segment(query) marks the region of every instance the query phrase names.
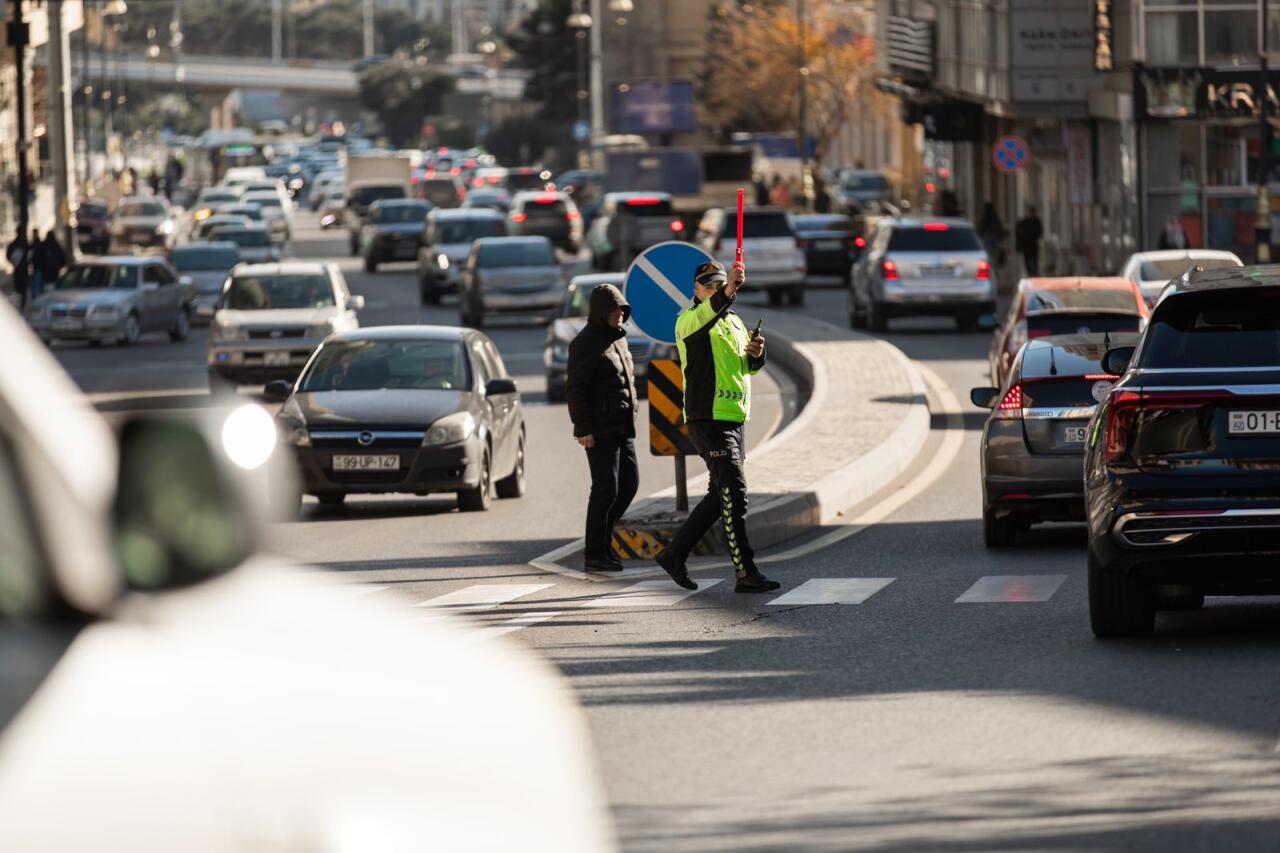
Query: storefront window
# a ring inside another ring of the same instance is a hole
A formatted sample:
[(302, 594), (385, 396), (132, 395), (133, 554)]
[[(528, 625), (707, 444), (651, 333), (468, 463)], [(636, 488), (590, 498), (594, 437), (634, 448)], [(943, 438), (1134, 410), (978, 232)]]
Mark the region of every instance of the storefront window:
[(1204, 15), (1205, 37), (1205, 63), (1209, 65), (1224, 64), (1256, 64), (1259, 51), (1258, 13), (1254, 10), (1206, 11)]
[(1257, 127), (1253, 126), (1242, 127), (1208, 125), (1206, 129), (1206, 186), (1248, 186), (1256, 182)]
[(1147, 152), (1148, 184), (1152, 189), (1197, 188), (1201, 181), (1201, 125), (1197, 123), (1150, 125), (1147, 130)]
[(1194, 66), (1199, 64), (1199, 53), (1196, 12), (1192, 11), (1149, 11), (1146, 15), (1146, 54), (1147, 64), (1154, 66)]
[(1189, 246), (1195, 248), (1204, 247), (1206, 238), (1200, 204), (1200, 196), (1196, 193), (1182, 193), (1176, 194), (1152, 193), (1148, 200), (1148, 245), (1154, 247), (1159, 245), (1161, 233), (1170, 219), (1177, 219), (1186, 235)]
[(1217, 198), (1212, 197), (1208, 198), (1208, 248), (1231, 250), (1251, 255), (1255, 239), (1255, 199), (1252, 195), (1241, 197)]

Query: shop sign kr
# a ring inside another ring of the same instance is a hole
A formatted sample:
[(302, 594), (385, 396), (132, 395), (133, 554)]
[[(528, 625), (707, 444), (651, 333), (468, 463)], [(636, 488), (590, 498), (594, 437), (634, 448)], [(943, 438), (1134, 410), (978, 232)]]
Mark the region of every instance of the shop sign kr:
[[(1217, 115), (1239, 115), (1250, 116), (1257, 115), (1259, 106), (1255, 85), (1251, 82), (1241, 82), (1227, 83), (1205, 83), (1205, 112)], [(1274, 115), (1280, 112), (1280, 104), (1275, 87), (1268, 85), (1266, 89), (1270, 112)]]

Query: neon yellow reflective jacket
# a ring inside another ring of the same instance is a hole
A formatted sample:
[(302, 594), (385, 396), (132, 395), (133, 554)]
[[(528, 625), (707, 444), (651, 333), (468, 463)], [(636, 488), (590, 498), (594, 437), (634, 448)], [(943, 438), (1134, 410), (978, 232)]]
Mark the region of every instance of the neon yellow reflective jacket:
[(719, 420), (740, 423), (747, 422), (750, 414), (750, 376), (764, 367), (765, 359), (749, 357), (745, 350), (751, 335), (740, 317), (729, 310), (734, 301), (718, 291), (706, 302), (697, 302), (680, 314), (676, 322), (676, 337), (684, 384), (684, 415), (686, 421)]

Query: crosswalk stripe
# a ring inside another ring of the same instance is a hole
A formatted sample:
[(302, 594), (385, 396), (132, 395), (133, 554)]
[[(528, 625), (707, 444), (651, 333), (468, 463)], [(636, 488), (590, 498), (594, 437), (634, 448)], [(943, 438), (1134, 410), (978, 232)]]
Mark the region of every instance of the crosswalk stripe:
[(989, 603), (1044, 602), (1049, 600), (1068, 576), (1056, 574), (1054, 575), (1003, 575), (982, 577), (957, 599), (955, 603)]
[(516, 632), (535, 624), (546, 621), (560, 615), (564, 611), (548, 611), (544, 612), (529, 612), (495, 625), (482, 628), (481, 633), (485, 639), (496, 637)]
[(893, 582), (894, 578), (822, 578), (809, 580), (792, 590), (768, 602), (768, 606), (783, 606), (837, 604), (860, 604)]
[(674, 585), (669, 579), (642, 581), (613, 593), (606, 594), (584, 602), (580, 606), (584, 608), (605, 607), (662, 607), (669, 606), (720, 583), (722, 579), (699, 580), (699, 590), (687, 590)]
[(437, 610), (462, 611), (478, 611), (492, 609), (502, 604), (551, 587), (554, 584), (487, 584), (472, 586), (423, 601), (412, 606)]

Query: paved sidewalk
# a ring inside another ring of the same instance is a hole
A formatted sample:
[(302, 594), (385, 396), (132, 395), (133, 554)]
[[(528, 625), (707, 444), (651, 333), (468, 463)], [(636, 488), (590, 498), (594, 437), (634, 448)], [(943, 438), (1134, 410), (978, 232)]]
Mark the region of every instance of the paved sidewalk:
[[(923, 445), (930, 429), (923, 380), (907, 358), (891, 344), (805, 316), (748, 306), (741, 311), (752, 321), (762, 315), (771, 361), (787, 370), (809, 389), (809, 399), (796, 419), (747, 458), (750, 505), (747, 523), (753, 546), (759, 550), (805, 533), (874, 493), (909, 465)], [(675, 512), (673, 488), (637, 503), (620, 524), (614, 548), (646, 559), (662, 547), (684, 514)], [(705, 539), (698, 553), (721, 553), (718, 528)], [(690, 483), (691, 506), (706, 492), (706, 475)]]

